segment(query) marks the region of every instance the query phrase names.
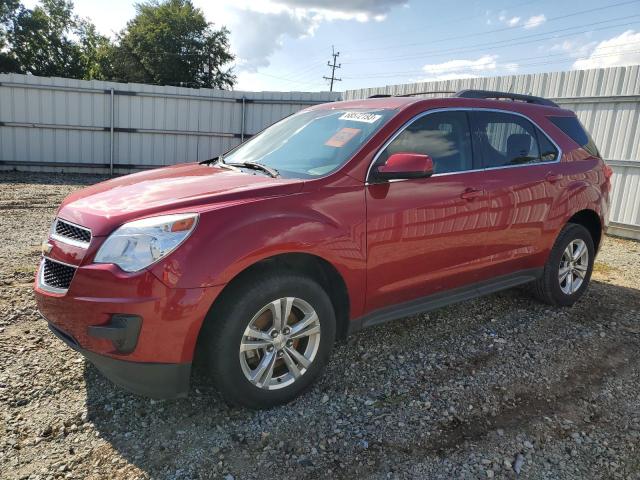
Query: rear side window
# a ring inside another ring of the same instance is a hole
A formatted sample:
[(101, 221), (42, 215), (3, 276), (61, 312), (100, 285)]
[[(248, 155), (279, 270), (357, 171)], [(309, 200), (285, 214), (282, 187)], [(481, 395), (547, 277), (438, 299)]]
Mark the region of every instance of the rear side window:
[(434, 173), (443, 173), (458, 172), (472, 169), (472, 153), (467, 115), (461, 111), (447, 111), (428, 114), (418, 119), (412, 123), (389, 144), (379, 157), (377, 164), (384, 164), (390, 155), (396, 153), (417, 153), (430, 155), (434, 161)]
[(595, 143), (589, 134), (576, 117), (571, 116), (569, 117), (549, 117), (549, 119), (569, 137), (593, 156), (600, 157), (600, 154)]
[(536, 129), (538, 138), (540, 158), (542, 162), (553, 161), (557, 160), (558, 156), (558, 151), (556, 147), (551, 142), (545, 134)]
[(537, 163), (557, 160), (558, 156), (558, 151), (551, 141), (528, 120), (520, 116), (508, 113), (487, 111), (483, 112), (478, 111), (473, 113), (472, 127), (474, 135), (474, 147), (481, 158), (483, 167), (488, 168)]

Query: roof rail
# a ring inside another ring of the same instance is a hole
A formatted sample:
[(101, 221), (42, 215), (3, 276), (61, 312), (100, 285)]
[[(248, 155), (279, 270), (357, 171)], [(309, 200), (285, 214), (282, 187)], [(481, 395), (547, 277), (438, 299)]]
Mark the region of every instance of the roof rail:
[(451, 91), (426, 91), (422, 92), (418, 92), (398, 95), (388, 94), (375, 94), (368, 97), (369, 98), (376, 98), (399, 97), (409, 97), (418, 95), (439, 94), (452, 94), (457, 92)]
[(547, 106), (556, 107), (560, 106), (550, 100), (540, 97), (530, 95), (502, 92), (497, 91), (475, 90), (468, 89), (457, 92), (454, 96), (461, 98), (488, 99), (510, 99), (516, 101), (521, 101), (533, 104)]

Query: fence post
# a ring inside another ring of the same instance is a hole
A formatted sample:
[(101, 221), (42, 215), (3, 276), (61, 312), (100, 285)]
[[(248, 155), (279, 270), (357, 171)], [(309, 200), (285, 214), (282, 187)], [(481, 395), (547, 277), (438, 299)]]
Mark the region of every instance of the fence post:
[(244, 95), (243, 94), (242, 101), (241, 124), (241, 143), (245, 142), (244, 141), (245, 127), (245, 111), (246, 105), (245, 101), (246, 99)]
[(110, 176), (113, 176), (114, 172), (114, 114), (115, 116), (114, 107), (114, 88), (110, 88), (110, 100), (111, 104), (110, 113), (110, 169)]

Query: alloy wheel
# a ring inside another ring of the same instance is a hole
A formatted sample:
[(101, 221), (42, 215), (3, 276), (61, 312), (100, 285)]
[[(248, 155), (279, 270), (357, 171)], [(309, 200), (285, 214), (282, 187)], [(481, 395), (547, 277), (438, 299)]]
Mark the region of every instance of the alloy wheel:
[(558, 276), (560, 287), (563, 293), (567, 295), (573, 294), (580, 288), (583, 283), (588, 270), (589, 260), (589, 255), (586, 243), (581, 239), (575, 239), (568, 244), (562, 256), (559, 267)]
[(321, 326), (317, 313), (311, 305), (302, 299), (294, 297), (285, 297), (273, 301), (262, 307), (253, 317), (246, 328), (240, 343), (239, 351), (241, 366), (245, 377), (256, 387), (268, 390), (274, 390), (290, 385), (307, 372), (315, 358), (320, 344)]

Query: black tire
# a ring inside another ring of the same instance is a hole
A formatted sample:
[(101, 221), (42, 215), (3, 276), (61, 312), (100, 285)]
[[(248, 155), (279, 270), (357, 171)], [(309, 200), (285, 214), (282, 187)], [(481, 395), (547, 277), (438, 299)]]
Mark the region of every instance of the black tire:
[[(220, 301), (215, 304), (207, 318), (200, 335), (199, 341), (203, 353), (204, 367), (211, 377), (215, 385), (227, 403), (257, 409), (268, 408), (289, 402), (305, 391), (317, 378), (322, 372), (328, 361), (335, 340), (336, 328), (336, 320), (331, 300), (319, 284), (307, 277), (294, 273), (275, 273), (263, 272), (241, 280), (237, 283), (228, 287)], [(239, 351), (244, 332), (254, 315), (268, 303), (284, 297), (297, 297), (310, 304), (317, 314), (320, 322), (320, 337), (318, 349), (313, 361), (306, 371), (290, 385), (274, 390), (268, 390), (260, 388), (249, 381), (242, 369)]]
[[(588, 230), (580, 224), (568, 223), (560, 232), (553, 246), (541, 277), (533, 283), (533, 293), (539, 300), (550, 305), (557, 306), (569, 306), (575, 303), (584, 293), (588, 286), (592, 272), (595, 256), (595, 251), (592, 237)], [(588, 263), (587, 270), (581, 285), (576, 291), (570, 294), (563, 292), (558, 278), (560, 266), (564, 251), (571, 242), (578, 239), (583, 240), (587, 246), (588, 254)]]

